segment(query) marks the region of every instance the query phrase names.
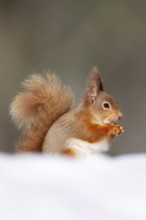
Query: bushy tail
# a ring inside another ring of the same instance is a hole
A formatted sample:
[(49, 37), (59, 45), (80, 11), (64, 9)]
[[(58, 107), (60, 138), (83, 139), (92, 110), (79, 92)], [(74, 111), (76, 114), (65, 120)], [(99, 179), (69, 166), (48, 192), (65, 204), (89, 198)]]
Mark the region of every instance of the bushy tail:
[(23, 82), (22, 87), (23, 85), (24, 91), (16, 96), (10, 106), (10, 114), (17, 127), (22, 129), (23, 132), (21, 138), (18, 143), (18, 150), (23, 151), (41, 151), (43, 142), (46, 134), (51, 125), (62, 115), (70, 110), (73, 102), (73, 96), (71, 90), (67, 87), (62, 85), (59, 79), (53, 74), (46, 74), (45, 76), (33, 74), (29, 78)]

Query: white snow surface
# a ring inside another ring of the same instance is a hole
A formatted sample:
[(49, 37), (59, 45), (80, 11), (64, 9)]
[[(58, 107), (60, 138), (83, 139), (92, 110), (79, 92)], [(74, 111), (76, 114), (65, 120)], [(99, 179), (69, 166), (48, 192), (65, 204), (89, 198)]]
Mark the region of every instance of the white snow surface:
[(0, 154), (0, 220), (146, 220), (146, 154), (130, 155), (113, 158), (101, 155), (97, 156), (91, 156), (79, 159), (62, 158), (45, 155), (37, 155), (33, 154), (23, 155), (14, 155)]

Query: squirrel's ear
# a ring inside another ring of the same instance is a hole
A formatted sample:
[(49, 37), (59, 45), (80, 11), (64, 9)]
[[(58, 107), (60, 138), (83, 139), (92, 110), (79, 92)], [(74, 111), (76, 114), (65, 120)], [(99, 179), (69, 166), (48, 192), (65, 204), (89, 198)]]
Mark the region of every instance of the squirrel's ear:
[(97, 67), (95, 65), (91, 70), (88, 81), (87, 80), (87, 84), (85, 98), (87, 102), (87, 103), (92, 104), (94, 104), (96, 100), (97, 99), (100, 92), (101, 91), (105, 90), (103, 89), (103, 85), (100, 75), (100, 73)]

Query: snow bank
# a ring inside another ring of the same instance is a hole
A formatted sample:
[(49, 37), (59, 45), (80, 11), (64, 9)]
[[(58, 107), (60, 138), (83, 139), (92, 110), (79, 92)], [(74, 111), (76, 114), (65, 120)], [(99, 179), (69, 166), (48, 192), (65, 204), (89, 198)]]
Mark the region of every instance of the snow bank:
[(45, 155), (12, 155), (0, 154), (0, 219), (3, 220), (146, 220), (146, 154), (140, 155), (132, 155), (113, 158), (105, 156), (92, 156), (82, 159), (55, 158)]

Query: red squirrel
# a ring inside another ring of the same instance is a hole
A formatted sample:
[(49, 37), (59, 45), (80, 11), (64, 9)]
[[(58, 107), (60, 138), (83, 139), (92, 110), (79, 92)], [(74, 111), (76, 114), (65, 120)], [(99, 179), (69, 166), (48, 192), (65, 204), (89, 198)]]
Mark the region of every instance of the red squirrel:
[(33, 74), (22, 83), (24, 90), (15, 97), (10, 107), (10, 114), (18, 128), (22, 128), (22, 134), (18, 142), (17, 147), (18, 151), (23, 152), (44, 152), (54, 154), (54, 153), (76, 157), (77, 156), (90, 154), (108, 150), (109, 145), (113, 138), (124, 132), (124, 128), (116, 123), (123, 116), (118, 106), (112, 97), (104, 91), (103, 85), (98, 68), (93, 66), (88, 78), (84, 96), (77, 106), (73, 107), (74, 96), (70, 88), (63, 85), (55, 74), (46, 74), (45, 76), (37, 74)]

